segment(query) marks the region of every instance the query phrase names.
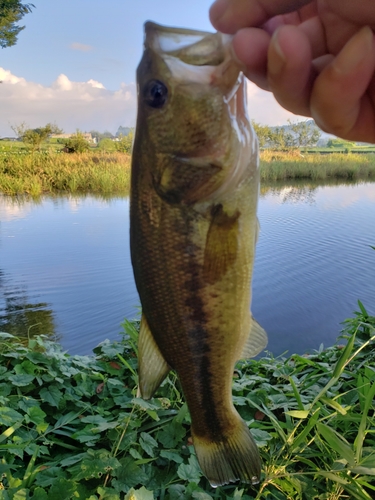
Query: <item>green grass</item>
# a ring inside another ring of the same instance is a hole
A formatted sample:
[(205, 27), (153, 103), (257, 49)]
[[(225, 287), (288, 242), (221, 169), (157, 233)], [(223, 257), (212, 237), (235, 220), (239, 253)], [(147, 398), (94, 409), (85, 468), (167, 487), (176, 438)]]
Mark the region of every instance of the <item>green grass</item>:
[[(19, 142), (12, 143), (8, 146), (3, 146), (0, 140), (0, 192), (10, 195), (28, 194), (36, 198), (44, 193), (65, 192), (74, 193), (123, 194), (128, 192), (130, 181), (130, 156), (124, 153), (104, 152), (99, 148), (83, 154), (68, 154), (60, 152), (52, 145), (44, 145), (45, 149), (32, 153)], [(275, 182), (279, 180), (295, 179), (326, 180), (338, 179), (342, 180), (375, 179), (375, 155), (342, 154), (320, 155), (303, 154), (298, 151), (289, 152), (263, 151), (261, 155), (261, 182)]]
[(260, 169), (262, 181), (274, 181), (290, 179), (309, 179), (313, 180), (346, 179), (352, 180), (361, 179), (375, 179), (375, 154), (362, 155), (360, 154), (347, 154), (333, 153), (329, 155), (307, 154), (296, 151), (287, 153), (272, 151), (262, 151), (260, 157)]
[[(21, 151), (28, 152), (32, 150), (31, 146), (26, 144), (21, 141), (15, 140), (17, 141), (12, 141), (0, 139), (0, 152), (8, 151), (13, 152)], [(47, 143), (47, 141), (42, 142), (41, 146), (41, 150), (49, 150), (53, 152), (57, 152), (61, 150), (65, 145), (57, 142), (57, 139), (50, 139)]]
[(177, 380), (173, 373), (164, 381), (155, 398), (149, 401), (137, 398), (137, 323), (124, 322), (125, 337), (121, 342), (105, 342), (95, 349), (95, 356), (70, 356), (62, 352), (59, 345), (42, 337), (30, 339), (27, 345), (8, 334), (0, 334), (0, 500), (68, 500), (73, 499), (96, 500), (184, 500), (274, 499), (279, 500), (332, 500), (344, 498), (369, 500), (375, 496), (375, 367), (375, 321), (360, 303), (353, 319), (346, 320), (340, 344), (305, 355), (275, 358), (269, 354), (259, 360), (241, 361), (237, 366), (233, 382), (233, 400), (238, 410), (250, 427), (264, 461), (261, 484), (255, 489), (245, 485), (230, 485), (213, 489), (201, 474), (190, 438), (190, 417)]
[(99, 151), (77, 154), (69, 154), (48, 150), (32, 153), (20, 150), (16, 152), (0, 151), (0, 191), (8, 195), (27, 194), (36, 197), (48, 192), (57, 192), (110, 194), (127, 193), (129, 189), (130, 177), (130, 156), (123, 153), (103, 153)]

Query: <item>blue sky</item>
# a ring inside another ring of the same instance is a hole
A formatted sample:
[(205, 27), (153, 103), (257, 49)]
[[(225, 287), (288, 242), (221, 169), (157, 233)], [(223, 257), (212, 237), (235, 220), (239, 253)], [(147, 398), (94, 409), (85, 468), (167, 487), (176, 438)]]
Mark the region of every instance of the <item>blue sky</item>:
[[(36, 8), (21, 21), (26, 27), (20, 35), (16, 46), (0, 50), (0, 80), (4, 81), (0, 88), (0, 136), (13, 135), (9, 124), (18, 124), (24, 121), (31, 127), (41, 126), (51, 121), (55, 122), (67, 132), (71, 132), (78, 128), (85, 130), (97, 129), (101, 131), (107, 129), (114, 133), (119, 125), (133, 126), (135, 122), (136, 106), (135, 71), (142, 52), (143, 24), (146, 20), (152, 20), (161, 24), (213, 31), (207, 15), (211, 0), (190, 0), (184, 3), (173, 0), (78, 0), (32, 0)], [(251, 86), (249, 92), (249, 109), (251, 117), (260, 122), (273, 125), (285, 123), (291, 115), (278, 106), (270, 95)]]

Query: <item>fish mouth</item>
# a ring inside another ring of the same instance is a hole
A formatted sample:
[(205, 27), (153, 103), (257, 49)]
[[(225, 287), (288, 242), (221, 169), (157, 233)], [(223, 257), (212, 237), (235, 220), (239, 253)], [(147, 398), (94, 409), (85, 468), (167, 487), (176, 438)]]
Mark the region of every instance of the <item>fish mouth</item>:
[(163, 26), (150, 21), (145, 23), (145, 46), (151, 48), (157, 52), (176, 57), (181, 61), (187, 64), (197, 66), (217, 66), (224, 62), (225, 56), (223, 46), (229, 44), (233, 37), (229, 35), (189, 29)]
[(225, 97), (229, 100), (236, 91), (239, 86), (244, 67), (238, 61), (234, 59), (231, 44), (233, 36), (217, 32), (210, 32), (188, 29), (163, 26), (149, 21), (144, 25), (145, 35), (144, 47), (153, 51), (164, 60), (176, 80), (183, 82), (196, 82), (219, 87), (223, 90)]

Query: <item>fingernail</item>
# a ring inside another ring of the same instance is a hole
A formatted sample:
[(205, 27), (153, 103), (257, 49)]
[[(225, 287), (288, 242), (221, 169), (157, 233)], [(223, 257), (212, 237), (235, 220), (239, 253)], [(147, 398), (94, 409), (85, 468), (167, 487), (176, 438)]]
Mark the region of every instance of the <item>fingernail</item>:
[(332, 65), (333, 69), (340, 75), (345, 75), (352, 72), (358, 64), (368, 57), (368, 53), (372, 48), (374, 35), (370, 27), (366, 26), (350, 39), (335, 59)]
[(229, 1), (227, 0), (216, 0), (211, 6), (209, 12), (211, 22), (214, 23), (220, 20), (225, 14), (228, 8)]
[(286, 61), (285, 55), (280, 46), (278, 38), (278, 31), (276, 31), (273, 36), (271, 42), (269, 50), (268, 59), (268, 71), (273, 75), (278, 75), (282, 70), (285, 65)]

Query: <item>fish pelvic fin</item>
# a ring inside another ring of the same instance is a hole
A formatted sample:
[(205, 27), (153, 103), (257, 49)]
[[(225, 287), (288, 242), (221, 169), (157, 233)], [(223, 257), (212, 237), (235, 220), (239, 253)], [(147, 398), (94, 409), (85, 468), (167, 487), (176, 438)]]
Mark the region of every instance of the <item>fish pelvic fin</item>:
[(149, 399), (153, 396), (155, 392), (169, 372), (170, 368), (168, 364), (165, 360), (158, 347), (151, 332), (144, 314), (142, 314), (139, 336), (138, 347), (138, 360), (139, 382), (137, 397), (142, 397), (145, 399)]
[(212, 487), (221, 486), (233, 482), (239, 481), (254, 485), (260, 482), (261, 468), (261, 460), (257, 446), (245, 422), (239, 417), (236, 425), (232, 428), (230, 434), (224, 435), (215, 441), (210, 441), (205, 438), (195, 435), (192, 429), (193, 442), (200, 467), (210, 483)]
[(242, 351), (239, 359), (245, 359), (254, 357), (267, 347), (268, 339), (266, 332), (252, 316), (251, 321), (251, 329), (248, 338), (244, 347)]

